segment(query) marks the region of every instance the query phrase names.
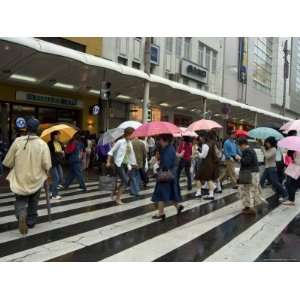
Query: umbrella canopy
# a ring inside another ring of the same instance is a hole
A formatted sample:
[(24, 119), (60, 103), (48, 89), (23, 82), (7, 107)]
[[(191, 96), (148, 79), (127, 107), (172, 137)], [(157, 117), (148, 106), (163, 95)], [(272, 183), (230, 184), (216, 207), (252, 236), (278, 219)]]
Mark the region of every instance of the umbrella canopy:
[(181, 134), (174, 134), (174, 137), (181, 137), (185, 136), (190, 137), (198, 137), (198, 134), (196, 132), (188, 130), (187, 128), (183, 127), (179, 127), (181, 131)]
[(286, 133), (292, 130), (300, 131), (300, 120), (292, 120), (288, 122), (283, 125), (280, 129), (281, 130), (285, 132)]
[(124, 129), (120, 128), (112, 128), (114, 129), (110, 129), (103, 134), (100, 138), (98, 144), (104, 145), (113, 143), (116, 139), (120, 138), (124, 133)]
[(248, 132), (244, 130), (240, 129), (239, 129), (235, 131), (235, 135), (237, 138), (244, 137), (248, 137)]
[(66, 124), (58, 124), (60, 125), (55, 125), (50, 127), (50, 128), (44, 130), (41, 135), (40, 137), (46, 142), (49, 142), (51, 137), (51, 133), (55, 131), (59, 131), (60, 133), (60, 142), (65, 143), (67, 143), (74, 135), (78, 130), (77, 130), (70, 126)]
[(282, 139), (283, 137), (283, 135), (274, 129), (266, 127), (259, 127), (254, 129), (253, 129), (248, 132), (248, 136), (252, 138), (264, 140), (268, 138), (269, 137), (273, 137), (278, 140)]
[(288, 150), (299, 151), (300, 151), (300, 137), (298, 136), (292, 136), (284, 138), (278, 142), (278, 147), (283, 148)]
[(202, 119), (197, 121), (196, 121), (190, 125), (187, 129), (191, 131), (208, 130), (214, 129), (217, 128), (222, 128), (222, 126), (216, 122), (211, 120)]
[(143, 125), (136, 129), (134, 133), (133, 132), (133, 137), (145, 137), (158, 135), (163, 134), (170, 134), (172, 135), (177, 134), (181, 134), (181, 130), (178, 127), (171, 123), (162, 121), (152, 121), (154, 122), (144, 123)]
[(129, 127), (130, 127), (134, 129), (136, 129), (142, 125), (143, 124), (137, 121), (129, 120), (131, 121), (126, 121), (122, 123), (117, 127), (120, 128), (125, 129)]

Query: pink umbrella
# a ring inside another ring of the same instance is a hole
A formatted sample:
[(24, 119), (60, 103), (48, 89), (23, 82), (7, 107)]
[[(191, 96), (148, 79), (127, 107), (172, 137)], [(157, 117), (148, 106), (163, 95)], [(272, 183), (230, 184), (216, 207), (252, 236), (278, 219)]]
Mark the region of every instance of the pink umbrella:
[(180, 137), (184, 136), (193, 137), (198, 137), (197, 133), (193, 131), (187, 130), (187, 128), (183, 127), (179, 127), (181, 131), (181, 133), (179, 134), (174, 134), (174, 137)]
[(158, 121), (152, 121), (154, 122), (145, 123), (139, 127), (135, 130), (132, 136), (135, 137), (142, 137), (153, 136), (163, 134), (170, 134), (172, 135), (177, 134), (181, 134), (181, 132), (180, 128), (179, 128), (173, 124), (168, 122)]
[(283, 148), (289, 150), (300, 151), (300, 137), (298, 136), (292, 136), (281, 139), (278, 143), (278, 147)]
[(191, 124), (188, 128), (188, 130), (193, 131), (206, 130), (210, 130), (216, 128), (222, 128), (222, 126), (216, 122), (211, 120), (202, 119), (200, 120), (195, 122)]
[(288, 131), (289, 127), (291, 126), (294, 121), (295, 120), (292, 120), (286, 123), (282, 126), (280, 128), (281, 131)]

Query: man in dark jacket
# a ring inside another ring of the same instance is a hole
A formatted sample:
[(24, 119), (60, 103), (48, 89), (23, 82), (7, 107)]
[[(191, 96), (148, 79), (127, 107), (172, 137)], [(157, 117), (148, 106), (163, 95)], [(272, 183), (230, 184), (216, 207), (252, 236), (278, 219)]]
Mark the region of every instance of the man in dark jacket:
[(246, 138), (240, 138), (238, 142), (241, 150), (242, 151), (242, 155), (240, 159), (240, 176), (244, 172), (250, 172), (251, 176), (249, 183), (239, 184), (239, 188), (240, 198), (242, 201), (244, 206), (243, 213), (246, 214), (255, 215), (256, 211), (255, 207), (265, 201), (262, 196), (262, 195), (259, 183), (259, 165), (257, 157), (256, 152), (250, 147)]

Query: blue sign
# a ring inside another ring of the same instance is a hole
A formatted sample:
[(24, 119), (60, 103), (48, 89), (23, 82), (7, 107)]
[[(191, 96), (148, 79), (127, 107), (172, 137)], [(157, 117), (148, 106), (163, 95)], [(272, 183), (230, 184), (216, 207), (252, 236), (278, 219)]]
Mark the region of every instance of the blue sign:
[(20, 117), (19, 116), (16, 120), (16, 126), (18, 129), (22, 129), (26, 128), (26, 122), (24, 118)]
[(92, 114), (94, 115), (98, 115), (100, 112), (100, 106), (98, 105), (94, 105), (92, 109)]
[(151, 46), (150, 55), (150, 60), (151, 64), (159, 65), (160, 55), (160, 47), (156, 45), (152, 44)]

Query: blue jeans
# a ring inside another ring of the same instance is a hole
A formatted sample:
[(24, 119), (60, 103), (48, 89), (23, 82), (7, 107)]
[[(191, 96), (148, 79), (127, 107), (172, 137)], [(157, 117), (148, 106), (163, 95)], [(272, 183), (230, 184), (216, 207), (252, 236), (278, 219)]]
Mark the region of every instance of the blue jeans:
[(4, 170), (1, 160), (0, 161), (0, 176), (2, 176), (4, 174)]
[(276, 167), (270, 167), (265, 169), (260, 181), (261, 185), (266, 178), (271, 182), (273, 190), (278, 194), (284, 198), (288, 196), (288, 194), (286, 190), (280, 182), (279, 183), (278, 175)]
[(52, 178), (52, 182), (50, 188), (51, 193), (53, 197), (56, 197), (58, 193), (57, 187), (60, 179), (58, 166), (55, 166), (51, 168), (50, 173)]
[(135, 195), (136, 196), (138, 195), (140, 191), (141, 179), (140, 173), (139, 169), (132, 169), (130, 172), (130, 188), (131, 194)]
[(82, 172), (81, 166), (81, 162), (77, 162), (75, 163), (70, 163), (69, 166), (69, 173), (66, 179), (65, 184), (65, 189), (66, 187), (67, 189), (76, 177), (78, 181), (81, 189), (86, 190), (86, 188)]

